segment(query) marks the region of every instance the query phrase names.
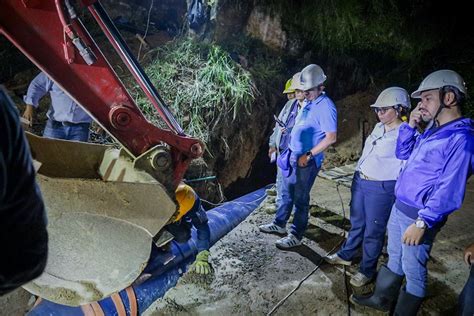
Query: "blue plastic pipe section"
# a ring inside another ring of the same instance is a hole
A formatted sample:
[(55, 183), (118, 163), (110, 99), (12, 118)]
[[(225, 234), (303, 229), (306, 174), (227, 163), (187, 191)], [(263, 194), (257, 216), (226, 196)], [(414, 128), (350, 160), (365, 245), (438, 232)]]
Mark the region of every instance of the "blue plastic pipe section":
[[(155, 301), (159, 298), (163, 297), (168, 290), (176, 285), (179, 279), (186, 270), (189, 264), (193, 262), (197, 253), (197, 249), (195, 241), (197, 237), (195, 229), (193, 227), (192, 238), (186, 243), (178, 243), (172, 240), (170, 250), (166, 252), (160, 250), (153, 245), (150, 260), (142, 275), (150, 273), (151, 277), (141, 284), (133, 286), (137, 301), (139, 313), (143, 312)], [(245, 219), (251, 212), (255, 210), (265, 197), (265, 192), (266, 188), (263, 188), (226, 203), (207, 212), (211, 234), (211, 246), (229, 232)], [(84, 316), (81, 307), (74, 307), (62, 305), (45, 300), (43, 300), (30, 311), (27, 315), (32, 316), (41, 316), (45, 315), (52, 316)], [(105, 315), (117, 315), (117, 311), (114, 304), (109, 297), (98, 302), (102, 309)], [(130, 304), (125, 289), (119, 292), (128, 315), (130, 315)]]

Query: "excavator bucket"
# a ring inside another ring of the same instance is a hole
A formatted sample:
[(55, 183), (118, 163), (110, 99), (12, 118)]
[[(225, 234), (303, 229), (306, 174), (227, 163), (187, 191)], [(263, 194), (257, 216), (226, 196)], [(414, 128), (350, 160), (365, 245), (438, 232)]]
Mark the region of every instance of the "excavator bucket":
[(176, 212), (176, 204), (164, 187), (145, 172), (134, 169), (132, 161), (126, 153), (109, 146), (43, 138), (27, 133), (33, 157), (39, 167), (37, 178), (47, 208), (50, 243), (48, 262), (44, 273), (37, 279), (24, 286), (31, 293), (60, 304), (75, 306), (100, 300), (130, 285), (139, 275), (146, 265), (150, 254), (153, 236), (164, 227)]

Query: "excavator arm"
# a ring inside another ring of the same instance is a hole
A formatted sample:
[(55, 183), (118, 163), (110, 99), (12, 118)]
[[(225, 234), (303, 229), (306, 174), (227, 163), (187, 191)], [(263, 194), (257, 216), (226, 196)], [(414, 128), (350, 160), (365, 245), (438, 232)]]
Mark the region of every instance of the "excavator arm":
[[(83, 25), (69, 0), (1, 0), (0, 5), (0, 33), (4, 35), (34, 63), (60, 86), (79, 104), (135, 158), (142, 156), (149, 152), (140, 167), (154, 177), (170, 191), (174, 189), (182, 178), (190, 161), (202, 155), (204, 146), (199, 140), (186, 136), (124, 41), (99, 1), (83, 0), (79, 5), (86, 6), (114, 48), (134, 77), (167, 126), (169, 130), (160, 129), (147, 121), (97, 45)], [(161, 144), (167, 144), (168, 150), (153, 154), (150, 150)], [(171, 178), (161, 175), (172, 172)]]
[[(62, 304), (75, 306), (99, 300), (127, 287), (139, 276), (149, 260), (153, 235), (158, 235), (174, 216), (177, 208), (174, 196), (174, 191), (184, 174), (191, 160), (202, 155), (204, 146), (202, 142), (186, 135), (167, 107), (120, 35), (99, 1), (83, 0), (73, 5), (69, 0), (0, 0), (0, 33), (5, 36), (40, 69), (46, 73), (124, 147), (120, 150), (101, 145), (48, 139), (28, 134), (32, 155), (41, 165), (37, 177), (48, 212), (49, 250), (48, 264), (42, 276), (24, 286), (30, 292), (51, 301)], [(147, 121), (121, 81), (78, 17), (76, 10), (77, 5), (87, 8), (168, 128), (163, 130)]]

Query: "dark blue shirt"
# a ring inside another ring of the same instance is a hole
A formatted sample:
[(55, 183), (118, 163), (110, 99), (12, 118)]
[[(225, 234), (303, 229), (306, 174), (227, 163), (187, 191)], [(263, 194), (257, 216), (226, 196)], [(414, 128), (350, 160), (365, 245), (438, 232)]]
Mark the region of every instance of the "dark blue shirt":
[(20, 126), (18, 112), (4, 90), (0, 85), (0, 242), (2, 246), (0, 264), (0, 296), (39, 276), (45, 268), (47, 256), (47, 244), (48, 240), (46, 228), (46, 219), (45, 210), (41, 194), (35, 180), (35, 174), (29, 148), (24, 134)]

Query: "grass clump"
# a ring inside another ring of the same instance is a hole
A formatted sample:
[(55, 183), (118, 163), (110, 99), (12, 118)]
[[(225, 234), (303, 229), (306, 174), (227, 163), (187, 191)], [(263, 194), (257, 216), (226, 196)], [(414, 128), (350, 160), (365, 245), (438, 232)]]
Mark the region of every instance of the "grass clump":
[[(253, 81), (251, 74), (242, 68), (230, 58), (227, 52), (217, 45), (197, 43), (189, 39), (179, 38), (152, 52), (155, 56), (145, 70), (153, 83), (187, 134), (198, 138), (206, 143), (210, 140), (213, 127), (218, 122), (228, 117), (235, 119), (240, 112), (250, 113), (252, 104), (258, 92)], [(136, 91), (135, 98), (137, 103), (150, 121), (158, 125), (162, 126), (154, 108), (145, 97), (140, 96)]]

